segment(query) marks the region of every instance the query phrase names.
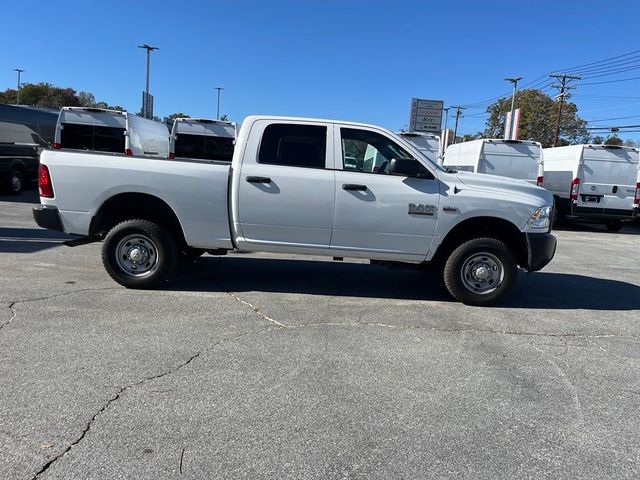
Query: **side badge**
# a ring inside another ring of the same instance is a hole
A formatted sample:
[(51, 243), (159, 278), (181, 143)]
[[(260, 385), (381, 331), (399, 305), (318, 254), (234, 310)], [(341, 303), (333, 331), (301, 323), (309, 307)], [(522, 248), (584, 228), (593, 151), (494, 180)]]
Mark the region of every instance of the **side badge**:
[(452, 213), (456, 214), (459, 213), (459, 209), (455, 207), (447, 206), (443, 206), (443, 212), (448, 213)]
[(436, 207), (432, 205), (417, 204), (411, 203), (408, 206), (408, 214), (413, 215), (421, 215), (434, 216), (436, 212)]

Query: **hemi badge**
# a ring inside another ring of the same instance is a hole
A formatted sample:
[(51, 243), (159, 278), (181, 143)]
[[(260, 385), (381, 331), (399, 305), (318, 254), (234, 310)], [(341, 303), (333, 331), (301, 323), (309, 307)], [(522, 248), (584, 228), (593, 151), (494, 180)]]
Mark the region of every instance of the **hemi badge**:
[(443, 212), (448, 213), (459, 213), (459, 211), (457, 208), (453, 207), (452, 207), (447, 206), (443, 207)]

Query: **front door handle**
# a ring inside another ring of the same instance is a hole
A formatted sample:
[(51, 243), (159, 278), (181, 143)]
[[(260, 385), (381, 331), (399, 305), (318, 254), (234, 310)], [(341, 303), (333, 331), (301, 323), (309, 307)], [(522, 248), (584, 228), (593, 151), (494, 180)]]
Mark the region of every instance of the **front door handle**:
[(352, 184), (343, 184), (341, 189), (348, 191), (364, 191), (368, 190), (366, 185)]
[(250, 183), (262, 183), (264, 184), (271, 183), (271, 179), (269, 177), (251, 176), (246, 176), (246, 181)]

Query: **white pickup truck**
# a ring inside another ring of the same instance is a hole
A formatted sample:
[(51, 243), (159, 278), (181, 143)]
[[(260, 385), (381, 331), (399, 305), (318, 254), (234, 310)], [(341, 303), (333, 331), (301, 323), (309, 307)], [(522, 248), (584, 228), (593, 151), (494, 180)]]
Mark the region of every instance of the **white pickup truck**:
[[(44, 151), (41, 156), (39, 179), (41, 205), (34, 208), (35, 219), (39, 226), (83, 236), (69, 244), (76, 245), (104, 239), (101, 256), (106, 270), (115, 281), (129, 288), (153, 288), (166, 279), (180, 255), (224, 254), (230, 251), (258, 251), (320, 255), (436, 265), (442, 268), (445, 285), (453, 297), (467, 304), (486, 305), (500, 300), (516, 281), (518, 266), (530, 272), (543, 268), (554, 256), (557, 240), (549, 233), (554, 200), (549, 192), (525, 182), (499, 177), (447, 170), (424, 157), (414, 145), (392, 132), (376, 126), (339, 121), (280, 117), (252, 116), (245, 119), (238, 135), (232, 162), (177, 161), (86, 152)], [(373, 170), (365, 160), (365, 154), (375, 148), (385, 160)]]

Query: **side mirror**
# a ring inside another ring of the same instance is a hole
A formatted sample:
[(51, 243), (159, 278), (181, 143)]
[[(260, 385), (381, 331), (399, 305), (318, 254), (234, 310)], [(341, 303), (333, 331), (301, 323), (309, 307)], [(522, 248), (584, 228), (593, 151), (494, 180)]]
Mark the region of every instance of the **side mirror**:
[(392, 175), (404, 176), (408, 177), (419, 178), (432, 179), (434, 178), (430, 171), (428, 170), (416, 160), (412, 159), (392, 159), (390, 163), (389, 172)]

